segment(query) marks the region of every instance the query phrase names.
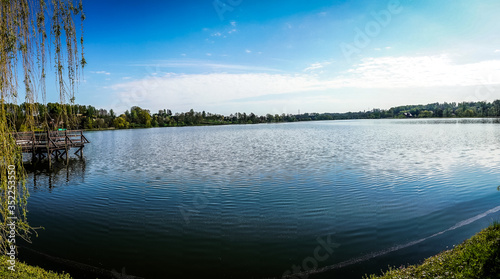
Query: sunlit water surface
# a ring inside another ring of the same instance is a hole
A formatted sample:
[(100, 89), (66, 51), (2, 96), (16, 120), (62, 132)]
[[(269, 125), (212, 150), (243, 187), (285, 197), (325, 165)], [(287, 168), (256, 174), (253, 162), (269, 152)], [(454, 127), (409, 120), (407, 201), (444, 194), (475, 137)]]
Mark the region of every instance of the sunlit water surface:
[(387, 267), (419, 262), (425, 258), (461, 242), (500, 217), (500, 194), (496, 189), (500, 182), (500, 125), (491, 119), (404, 120), (367, 120), (201, 127), (163, 128), (90, 132), (84, 134), (92, 142), (84, 148), (84, 161), (74, 158), (68, 168), (60, 165), (53, 173), (39, 172), (29, 174), (29, 219), (32, 226), (43, 226), (26, 250), (20, 250), (21, 259), (50, 268), (73, 272), (77, 278), (96, 278), (95, 274), (133, 275), (145, 278), (265, 278), (300, 273), (296, 278), (359, 278), (366, 273), (376, 273)]

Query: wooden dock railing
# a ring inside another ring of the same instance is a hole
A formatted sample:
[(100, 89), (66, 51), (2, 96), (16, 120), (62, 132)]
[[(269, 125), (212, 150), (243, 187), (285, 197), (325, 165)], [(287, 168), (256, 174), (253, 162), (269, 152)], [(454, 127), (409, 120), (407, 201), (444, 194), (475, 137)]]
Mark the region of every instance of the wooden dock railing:
[(32, 153), (32, 159), (48, 157), (50, 163), (52, 155), (58, 158), (66, 155), (66, 159), (68, 159), (68, 151), (72, 148), (78, 148), (75, 153), (76, 154), (80, 153), (80, 157), (83, 156), (83, 148), (86, 143), (90, 143), (84, 135), (82, 130), (67, 130), (63, 131), (30, 132), (18, 132), (14, 134), (17, 146), (21, 147), (23, 153)]

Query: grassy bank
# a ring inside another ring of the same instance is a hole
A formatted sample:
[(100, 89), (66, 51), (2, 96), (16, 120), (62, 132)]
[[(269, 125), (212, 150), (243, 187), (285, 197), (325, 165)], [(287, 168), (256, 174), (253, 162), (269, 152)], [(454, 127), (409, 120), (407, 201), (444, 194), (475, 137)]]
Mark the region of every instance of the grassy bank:
[(371, 279), (383, 279), (438, 278), (470, 278), (485, 279), (500, 278), (500, 223), (495, 223), (454, 248), (443, 252), (427, 259), (420, 265), (414, 265), (399, 269), (392, 269), (378, 277), (373, 275), (364, 277)]
[(0, 258), (0, 278), (9, 278), (30, 279), (34, 278), (55, 279), (71, 279), (72, 277), (68, 274), (59, 274), (51, 271), (47, 271), (41, 268), (28, 265), (20, 262), (16, 262), (15, 267), (15, 271), (8, 270), (9, 265), (7, 257), (2, 255)]

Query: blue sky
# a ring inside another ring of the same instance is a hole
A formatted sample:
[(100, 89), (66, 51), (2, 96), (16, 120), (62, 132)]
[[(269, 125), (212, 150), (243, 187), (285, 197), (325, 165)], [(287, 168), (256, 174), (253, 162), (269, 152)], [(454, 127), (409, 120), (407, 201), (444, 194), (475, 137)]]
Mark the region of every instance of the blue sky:
[[(378, 1), (312, 1), (298, 0), (276, 1), (245, 0), (161, 1), (108, 1), (86, 0), (83, 5), (88, 19), (84, 22), (86, 66), (75, 102), (113, 110), (120, 114), (134, 105), (155, 111), (168, 108), (175, 112), (194, 110), (225, 114), (237, 112), (257, 113), (338, 112), (366, 110), (400, 105), (450, 101), (490, 101), (500, 98), (500, 43), (498, 14), (500, 10), (500, 2), (496, 0), (474, 1), (398, 0)], [(49, 94), (48, 101), (56, 101), (58, 96)]]

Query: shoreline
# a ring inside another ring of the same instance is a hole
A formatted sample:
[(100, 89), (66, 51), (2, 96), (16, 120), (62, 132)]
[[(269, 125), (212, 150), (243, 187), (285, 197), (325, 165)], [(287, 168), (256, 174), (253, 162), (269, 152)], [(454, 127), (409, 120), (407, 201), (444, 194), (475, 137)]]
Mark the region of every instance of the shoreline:
[[(194, 127), (219, 126), (242, 125), (256, 125), (263, 124), (261, 125), (276, 124), (290, 123), (311, 122), (336, 121), (365, 120), (429, 120), (450, 120), (457, 119), (455, 120), (472, 119), (493, 119), (491, 120), (497, 119), (496, 122), (500, 123), (500, 117), (428, 117), (424, 118), (410, 117), (408, 118), (372, 118), (374, 119), (367, 118), (333, 119), (306, 120), (302, 120), (289, 122), (284, 121), (280, 122), (256, 123), (213, 123), (190, 125), (168, 126), (137, 127), (121, 128), (112, 127), (106, 128), (80, 129), (78, 129), (86, 132), (101, 131), (126, 130), (144, 129), (157, 128), (171, 128)], [(493, 120), (492, 123), (496, 123)]]
[(390, 268), (381, 275), (365, 275), (362, 279), (389, 279), (406, 278), (410, 279), (431, 278), (468, 278), (487, 279), (499, 278), (500, 270), (500, 222), (495, 222), (475, 235), (450, 249), (428, 258), (418, 265), (410, 265), (405, 267), (395, 268)]

